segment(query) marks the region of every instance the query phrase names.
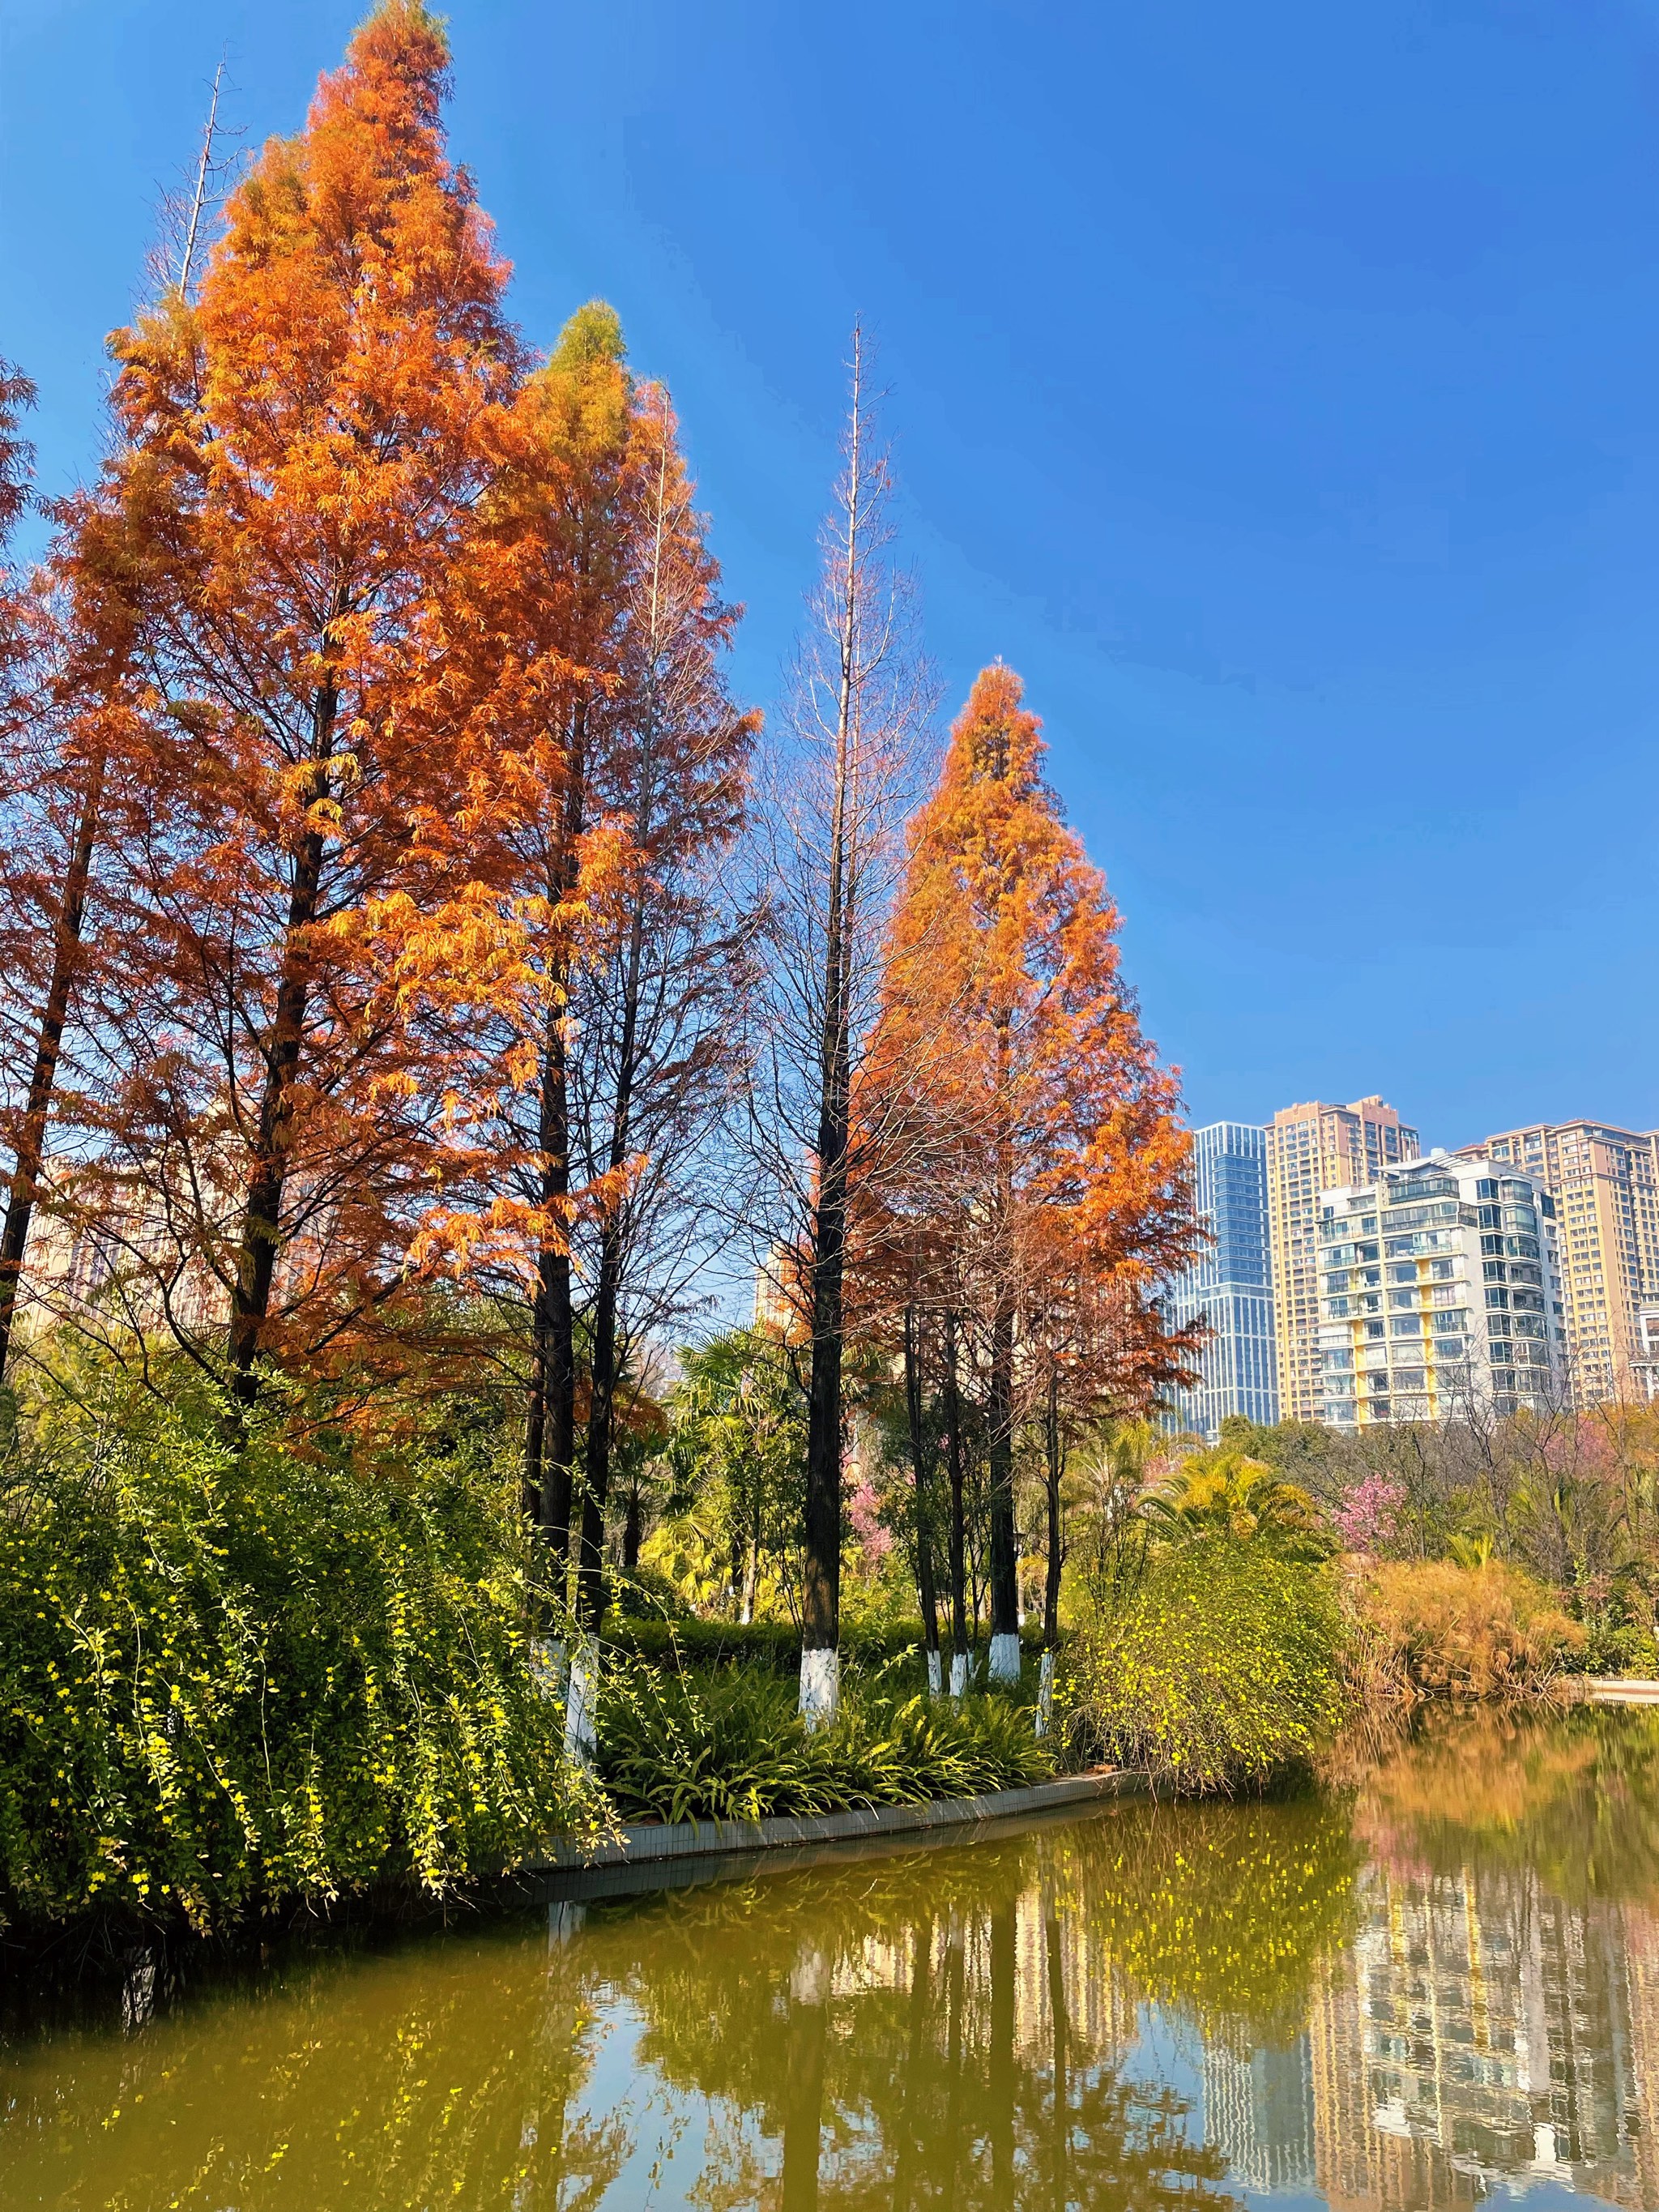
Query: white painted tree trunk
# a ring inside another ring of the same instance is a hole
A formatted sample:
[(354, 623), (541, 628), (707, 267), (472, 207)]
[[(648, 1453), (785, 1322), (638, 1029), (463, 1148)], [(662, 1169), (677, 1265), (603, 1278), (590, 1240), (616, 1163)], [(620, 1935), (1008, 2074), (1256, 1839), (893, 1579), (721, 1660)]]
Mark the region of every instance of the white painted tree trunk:
[(568, 1679), (568, 1662), (567, 1647), (562, 1639), (538, 1637), (530, 1639), (529, 1661), (532, 1678), (543, 1698), (556, 1700), (563, 1697)]
[(1052, 1649), (1045, 1649), (1042, 1655), (1036, 1733), (1039, 1738), (1050, 1734), (1053, 1719), (1053, 1701), (1055, 1656)]
[(548, 1948), (551, 1952), (568, 1944), (581, 1931), (586, 1923), (587, 1905), (580, 1900), (556, 1900), (548, 1906)]
[(1018, 1683), (1021, 1672), (1021, 1655), (1020, 1640), (1018, 1633), (1003, 1633), (992, 1636), (990, 1650), (989, 1673), (991, 1680), (1006, 1683)]
[(959, 1700), (965, 1695), (968, 1688), (969, 1660), (968, 1653), (958, 1653), (952, 1654), (950, 1682), (950, 1693), (952, 1698)]
[(938, 1649), (930, 1649), (927, 1654), (927, 1662), (929, 1695), (937, 1699), (942, 1693), (943, 1679), (942, 1668), (942, 1655)]
[(839, 1709), (840, 1689), (839, 1654), (836, 1649), (803, 1650), (800, 1668), (799, 1711), (809, 1731), (835, 1719)]
[(596, 1748), (596, 1698), (599, 1663), (597, 1643), (592, 1637), (580, 1638), (570, 1661), (566, 1711), (565, 1756), (573, 1763), (588, 1771), (593, 1767)]
[(831, 1961), (817, 1948), (808, 1948), (800, 1952), (792, 1970), (790, 1983), (791, 2003), (823, 2008), (828, 2002), (833, 1987)]

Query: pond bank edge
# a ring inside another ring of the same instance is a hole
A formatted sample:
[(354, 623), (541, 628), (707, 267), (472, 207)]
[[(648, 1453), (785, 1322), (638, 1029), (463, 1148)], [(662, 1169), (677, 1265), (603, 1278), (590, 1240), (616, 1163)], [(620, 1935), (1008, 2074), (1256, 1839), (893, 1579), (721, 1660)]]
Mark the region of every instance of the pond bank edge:
[(1147, 1777), (1115, 1767), (969, 1798), (856, 1809), (817, 1816), (775, 1816), (757, 1821), (699, 1821), (626, 1826), (588, 1850), (574, 1842), (558, 1844), (550, 1856), (524, 1863), (520, 1871), (535, 1874), (566, 1869), (634, 1865), (679, 1858), (720, 1856), (976, 1825), (1061, 1808), (1087, 1806), (1103, 1799), (1149, 1794)]

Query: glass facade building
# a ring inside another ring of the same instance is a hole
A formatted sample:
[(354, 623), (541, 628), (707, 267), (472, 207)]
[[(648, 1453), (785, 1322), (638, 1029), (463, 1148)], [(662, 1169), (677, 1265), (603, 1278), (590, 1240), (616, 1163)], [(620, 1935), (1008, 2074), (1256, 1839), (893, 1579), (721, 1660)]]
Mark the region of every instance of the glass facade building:
[(1170, 1317), (1182, 1325), (1203, 1316), (1212, 1332), (1198, 1360), (1201, 1379), (1194, 1389), (1172, 1394), (1170, 1425), (1216, 1441), (1223, 1417), (1234, 1413), (1266, 1425), (1278, 1421), (1279, 1402), (1267, 1200), (1266, 1132), (1261, 1127), (1224, 1121), (1195, 1130), (1191, 1139), (1195, 1211), (1213, 1240), (1187, 1274), (1175, 1283), (1165, 1302)]

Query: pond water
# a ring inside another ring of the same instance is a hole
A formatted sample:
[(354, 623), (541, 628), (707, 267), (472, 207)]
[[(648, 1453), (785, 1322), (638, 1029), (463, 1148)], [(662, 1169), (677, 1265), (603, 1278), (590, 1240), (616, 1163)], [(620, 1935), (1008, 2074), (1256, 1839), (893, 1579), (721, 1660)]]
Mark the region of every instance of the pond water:
[(294, 2212), (501, 2207), (520, 2212), (968, 2208), (1310, 2206), (1412, 2212), (1511, 2193), (1530, 2205), (1659, 2208), (1659, 1715), (1587, 1711), (1528, 1723), (1479, 1715), (1442, 1724), (1314, 1797), (1275, 1805), (1114, 1805), (1085, 1817), (957, 1844), (526, 1914), (368, 1945), (285, 1946), (258, 1975), (207, 1977), (166, 1996), (145, 1967), (106, 2005), (49, 2017), (14, 2001), (0, 2040), (0, 2207)]

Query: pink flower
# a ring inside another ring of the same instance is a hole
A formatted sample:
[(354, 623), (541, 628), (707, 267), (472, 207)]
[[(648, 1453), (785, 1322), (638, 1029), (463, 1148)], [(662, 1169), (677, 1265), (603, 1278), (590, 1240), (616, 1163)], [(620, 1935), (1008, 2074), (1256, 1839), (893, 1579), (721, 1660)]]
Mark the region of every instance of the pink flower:
[(1395, 1533), (1400, 1510), (1406, 1499), (1403, 1487), (1383, 1474), (1371, 1474), (1347, 1491), (1332, 1518), (1346, 1549), (1370, 1553), (1376, 1551)]
[(848, 1528), (871, 1566), (877, 1565), (892, 1547), (891, 1532), (880, 1519), (880, 1504), (874, 1487), (867, 1481), (860, 1481), (848, 1498), (846, 1511)]

